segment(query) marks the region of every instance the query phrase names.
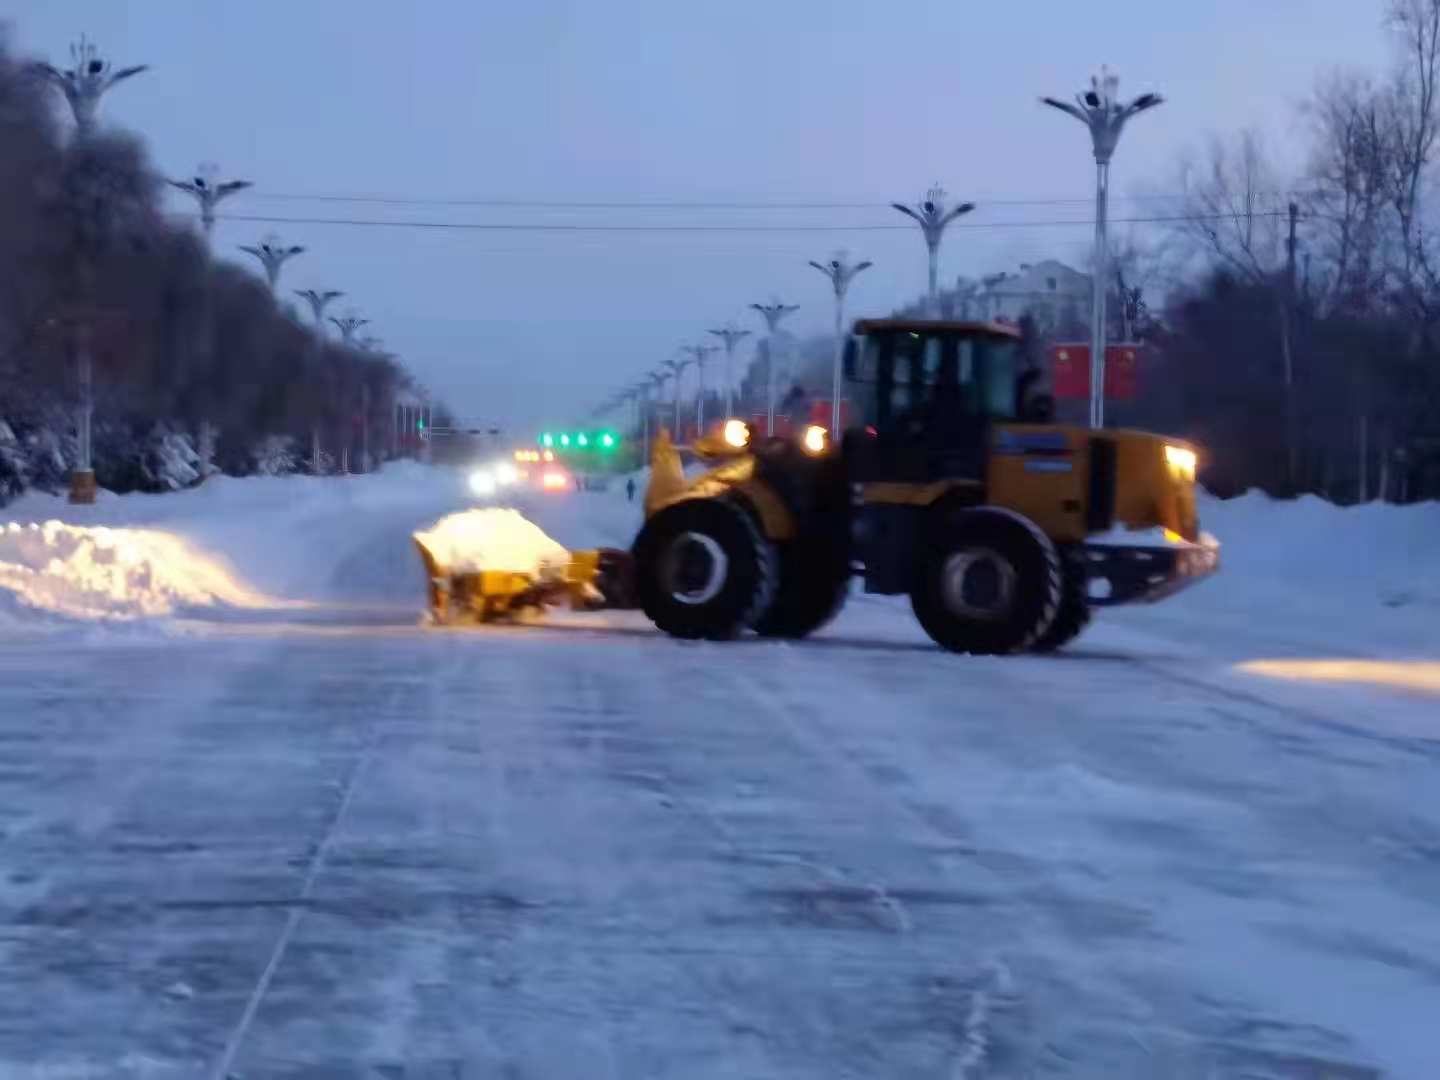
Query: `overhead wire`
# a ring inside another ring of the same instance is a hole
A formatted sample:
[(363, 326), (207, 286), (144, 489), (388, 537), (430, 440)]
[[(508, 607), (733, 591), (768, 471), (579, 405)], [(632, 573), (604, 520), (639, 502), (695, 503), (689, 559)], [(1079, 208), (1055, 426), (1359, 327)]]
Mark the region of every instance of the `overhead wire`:
[[(891, 209), (894, 200), (859, 200), (796, 199), (792, 200), (656, 199), (621, 200), (521, 198), (493, 196), (462, 196), (458, 197), (265, 192), (246, 192), (246, 200), (411, 206), (559, 209), (708, 210), (772, 210)], [(983, 206), (1044, 206), (1087, 205), (1093, 203), (1093, 196), (1079, 197), (989, 198), (966, 198)], [(1150, 202), (1177, 201), (1191, 197), (1184, 193), (1110, 193), (1111, 202)], [(1259, 197), (1289, 198), (1301, 193), (1277, 191), (1256, 193)]]
[[(882, 224), (669, 223), (661, 224), (558, 222), (479, 222), (241, 214), (219, 214), (219, 220), (272, 224), (289, 224), (400, 228), (490, 232), (696, 233), (760, 233), (913, 231), (914, 225), (904, 223)], [(1286, 212), (1278, 209), (1241, 213), (1111, 216), (1107, 219), (1110, 224), (1158, 224), (1282, 216)], [(1020, 229), (1028, 228), (1093, 227), (1096, 223), (1094, 218), (997, 221), (954, 221), (947, 227), (952, 230)]]

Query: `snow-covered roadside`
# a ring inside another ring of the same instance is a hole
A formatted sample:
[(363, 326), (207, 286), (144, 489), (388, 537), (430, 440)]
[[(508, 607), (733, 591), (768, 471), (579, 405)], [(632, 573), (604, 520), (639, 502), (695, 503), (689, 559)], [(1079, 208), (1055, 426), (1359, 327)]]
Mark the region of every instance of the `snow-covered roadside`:
[(75, 619), (122, 619), (173, 614), (182, 608), (279, 606), (287, 602), (337, 598), (333, 580), (344, 570), (343, 594), (365, 595), (367, 545), (382, 544), (380, 576), (393, 575), (393, 562), (415, 560), (408, 535), (467, 503), (463, 473), (402, 462), (369, 476), (213, 478), (200, 488), (166, 496), (135, 495), (120, 497), (103, 491), (95, 506), (72, 506), (62, 497), (31, 493), (0, 511), (0, 536), (11, 538), (0, 550), (0, 614), (11, 631), (38, 613)]

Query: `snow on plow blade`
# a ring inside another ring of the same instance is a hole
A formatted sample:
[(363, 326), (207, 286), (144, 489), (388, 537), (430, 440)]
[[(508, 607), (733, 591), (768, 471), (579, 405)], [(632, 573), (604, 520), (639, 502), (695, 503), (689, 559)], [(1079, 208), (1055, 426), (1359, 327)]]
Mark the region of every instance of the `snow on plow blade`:
[(562, 604), (576, 611), (635, 606), (629, 553), (609, 548), (570, 553), (516, 511), (485, 508), (448, 516), (429, 529), (412, 535), (427, 577), (428, 609), (432, 622), (442, 625), (476, 624), (508, 620)]

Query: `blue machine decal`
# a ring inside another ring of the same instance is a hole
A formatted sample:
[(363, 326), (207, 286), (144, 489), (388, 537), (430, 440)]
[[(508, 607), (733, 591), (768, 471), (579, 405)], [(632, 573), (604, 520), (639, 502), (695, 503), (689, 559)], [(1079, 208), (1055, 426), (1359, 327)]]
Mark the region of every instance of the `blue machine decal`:
[(997, 454), (1012, 456), (1070, 456), (1071, 450), (1066, 435), (1058, 432), (1043, 432), (1019, 434), (1004, 429), (996, 434), (994, 449)]
[(1072, 461), (1052, 460), (1030, 460), (1023, 463), (1024, 471), (1043, 472), (1073, 472), (1073, 465)]

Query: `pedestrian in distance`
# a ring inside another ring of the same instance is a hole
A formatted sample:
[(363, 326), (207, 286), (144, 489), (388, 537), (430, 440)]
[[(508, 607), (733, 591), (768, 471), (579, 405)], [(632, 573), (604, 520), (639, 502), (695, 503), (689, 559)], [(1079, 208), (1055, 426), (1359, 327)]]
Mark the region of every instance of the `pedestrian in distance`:
[(636, 487), (634, 477), (627, 478), (626, 488), (627, 492), (627, 500), (633, 503)]

